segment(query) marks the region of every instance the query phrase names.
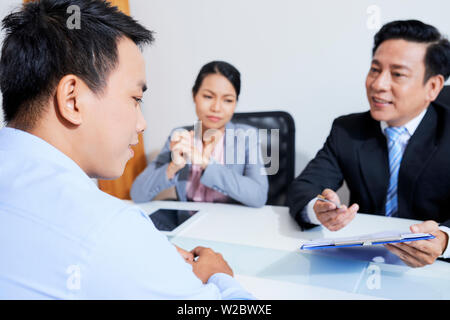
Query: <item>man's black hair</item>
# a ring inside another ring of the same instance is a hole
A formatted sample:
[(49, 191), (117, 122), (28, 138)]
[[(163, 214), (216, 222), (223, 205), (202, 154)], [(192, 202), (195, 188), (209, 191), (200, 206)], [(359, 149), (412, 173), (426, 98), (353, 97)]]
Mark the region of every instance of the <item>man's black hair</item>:
[(427, 50), (425, 56), (425, 69), (424, 84), (432, 77), (436, 75), (442, 75), (446, 81), (450, 75), (450, 42), (433, 26), (429, 25), (417, 20), (405, 20), (403, 21), (395, 21), (385, 24), (377, 33), (374, 38), (374, 45), (372, 53), (374, 55), (377, 49), (383, 41), (394, 39), (400, 39), (408, 41), (428, 44)]
[[(153, 41), (153, 33), (106, 1), (98, 0), (43, 0), (23, 4), (21, 9), (6, 16), (1, 23), (6, 33), (2, 48), (0, 62), (0, 86), (3, 96), (3, 107), (6, 123), (13, 121), (15, 126), (23, 129), (32, 128), (42, 113), (45, 103), (54, 91), (61, 78), (68, 74), (72, 74), (81, 78), (93, 92), (100, 95), (105, 87), (107, 78), (118, 62), (117, 41), (123, 37), (127, 37), (140, 47)], [(79, 9), (80, 24), (69, 28), (68, 21), (74, 11), (68, 7)]]

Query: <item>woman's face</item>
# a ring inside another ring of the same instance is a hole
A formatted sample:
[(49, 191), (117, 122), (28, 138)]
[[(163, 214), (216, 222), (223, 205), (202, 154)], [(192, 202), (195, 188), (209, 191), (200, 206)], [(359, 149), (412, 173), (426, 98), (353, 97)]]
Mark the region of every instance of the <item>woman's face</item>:
[(196, 106), (196, 111), (198, 118), (202, 123), (202, 125), (205, 130), (212, 129), (224, 130), (227, 123), (231, 120), (236, 106), (237, 98), (235, 89), (229, 80), (220, 74), (210, 74), (204, 78), (198, 91), (194, 97), (194, 101)]

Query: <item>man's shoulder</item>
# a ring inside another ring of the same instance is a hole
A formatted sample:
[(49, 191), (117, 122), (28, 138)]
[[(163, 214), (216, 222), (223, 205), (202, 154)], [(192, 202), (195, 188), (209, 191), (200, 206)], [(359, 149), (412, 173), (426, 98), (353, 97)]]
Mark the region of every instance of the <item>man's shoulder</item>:
[(334, 120), (334, 125), (336, 125), (342, 127), (351, 129), (356, 127), (357, 128), (363, 127), (367, 126), (368, 123), (374, 123), (375, 121), (371, 116), (369, 111), (364, 111), (366, 112), (353, 113), (345, 115), (340, 116)]
[[(43, 223), (53, 226), (76, 241), (89, 242), (95, 238), (95, 234), (111, 221), (121, 215), (134, 211), (139, 215), (139, 210), (128, 203), (104, 192), (98, 188), (94, 181), (78, 172), (61, 167), (47, 166), (41, 162), (42, 172), (35, 175), (36, 179), (31, 183), (25, 185), (26, 181), (20, 181), (21, 185), (18, 189), (33, 202), (28, 205), (16, 205), (27, 210), (33, 217), (37, 217)], [(43, 179), (48, 172), (51, 178)]]
[(450, 107), (437, 102), (433, 102), (429, 108), (429, 114), (427, 120), (429, 125), (434, 126), (436, 123), (436, 136), (439, 144), (447, 151), (449, 147), (450, 135)]
[[(100, 221), (107, 219), (112, 218), (116, 215), (124, 213), (128, 214), (128, 213), (132, 212), (140, 214), (142, 210), (137, 206), (133, 202), (120, 199), (109, 194), (97, 188), (88, 194), (85, 194), (84, 200), (85, 200), (83, 205), (79, 205), (80, 210), (82, 210), (88, 214), (92, 214), (94, 219), (94, 217)], [(72, 201), (76, 201), (73, 198)]]
[(65, 233), (71, 236), (73, 240), (86, 247), (94, 247), (98, 243), (103, 241), (112, 234), (125, 235), (133, 231), (138, 220), (144, 223), (149, 219), (143, 210), (133, 203), (129, 201), (125, 201), (108, 194), (97, 188), (84, 188), (80, 185), (73, 185), (70, 189), (74, 196), (66, 196), (48, 209), (61, 213), (48, 222), (56, 226)]
[(332, 125), (331, 134), (334, 135), (344, 136), (352, 140), (365, 140), (371, 138), (378, 133), (380, 127), (378, 121), (374, 120), (371, 116), (370, 111), (365, 111), (367, 112), (353, 113), (345, 115), (339, 117), (334, 120)]
[(436, 101), (432, 103), (431, 104), (430, 108), (434, 110), (440, 120), (443, 120), (443, 122), (446, 126), (450, 126), (450, 107), (439, 102)]

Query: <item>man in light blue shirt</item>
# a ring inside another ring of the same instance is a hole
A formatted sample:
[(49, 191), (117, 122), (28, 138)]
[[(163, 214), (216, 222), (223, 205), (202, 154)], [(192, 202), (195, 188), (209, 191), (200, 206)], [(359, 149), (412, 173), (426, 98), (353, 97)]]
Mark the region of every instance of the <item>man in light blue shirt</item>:
[[(144, 60), (138, 46), (152, 42), (152, 33), (127, 16), (102, 1), (60, 1), (44, 0), (39, 3), (30, 3), (5, 18), (3, 22), (7, 32), (0, 61), (4, 113), (8, 126), (0, 130), (0, 299), (252, 299), (252, 295), (245, 291), (232, 276), (232, 270), (221, 256), (210, 249), (199, 247), (190, 252), (174, 247), (155, 227), (144, 211), (98, 190), (91, 177), (114, 178), (122, 174), (126, 163), (133, 155), (131, 148), (146, 126), (140, 107), (146, 81)], [(66, 9), (74, 4), (81, 10), (81, 27), (73, 31), (66, 26)]]

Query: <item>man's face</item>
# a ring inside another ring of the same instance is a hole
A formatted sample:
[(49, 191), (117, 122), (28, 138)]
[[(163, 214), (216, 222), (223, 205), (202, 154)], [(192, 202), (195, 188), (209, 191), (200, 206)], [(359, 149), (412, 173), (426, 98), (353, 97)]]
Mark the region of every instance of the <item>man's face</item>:
[(92, 93), (83, 101), (87, 106), (87, 113), (83, 123), (84, 128), (83, 133), (83, 151), (85, 167), (89, 176), (107, 179), (112, 179), (121, 176), (127, 162), (134, 155), (131, 146), (138, 143), (138, 134), (146, 128), (146, 123), (143, 117), (140, 104), (146, 84), (145, 65), (143, 57), (138, 47), (130, 39), (124, 38), (118, 42), (118, 63), (107, 79), (107, 83), (103, 94), (96, 95)]
[(420, 114), (430, 103), (429, 96), (430, 85), (424, 84), (426, 44), (394, 39), (382, 42), (374, 54), (370, 69), (366, 79), (366, 89), (367, 95), (370, 105), (371, 116), (376, 120), (381, 121), (385, 121), (391, 126), (401, 126)]

